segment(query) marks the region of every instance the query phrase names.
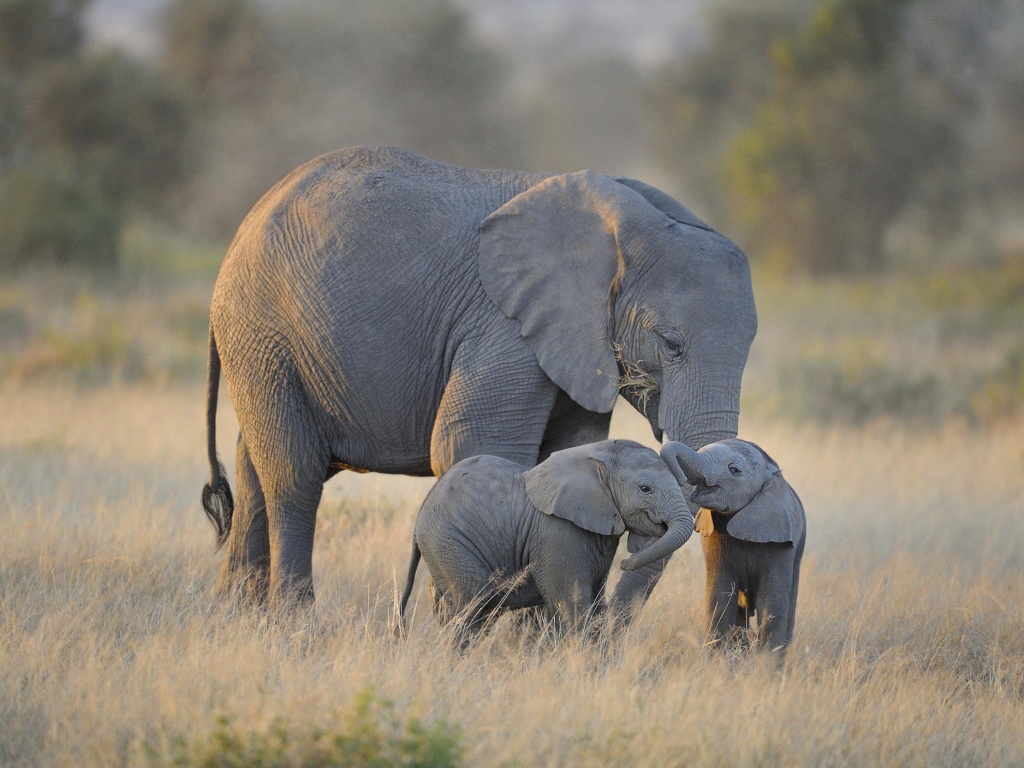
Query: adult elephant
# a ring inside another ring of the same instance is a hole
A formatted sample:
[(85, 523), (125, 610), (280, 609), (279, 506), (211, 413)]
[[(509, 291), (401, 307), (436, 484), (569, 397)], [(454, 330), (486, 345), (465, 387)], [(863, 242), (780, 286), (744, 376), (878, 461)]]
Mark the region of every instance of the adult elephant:
[[(312, 553), (317, 509), (324, 481), (343, 469), (436, 476), (470, 455), (491, 454), (531, 467), (558, 449), (606, 438), (613, 404), (619, 391), (649, 419), (655, 435), (684, 441), (693, 447), (736, 435), (742, 370), (757, 326), (748, 265), (742, 252), (669, 196), (641, 182), (584, 172), (554, 175), (454, 167), (393, 148), (359, 147), (326, 154), (298, 168), (269, 191), (245, 218), (229, 249), (215, 286), (211, 307), (207, 422), (211, 479), (203, 494), (204, 507), (229, 549), (220, 584), (272, 603), (312, 600)], [(237, 510), (216, 455), (214, 416), (221, 368), (241, 425), (237, 448)], [(619, 602), (650, 591), (665, 562), (625, 574), (615, 595)], [(632, 538), (632, 552), (646, 543)]]

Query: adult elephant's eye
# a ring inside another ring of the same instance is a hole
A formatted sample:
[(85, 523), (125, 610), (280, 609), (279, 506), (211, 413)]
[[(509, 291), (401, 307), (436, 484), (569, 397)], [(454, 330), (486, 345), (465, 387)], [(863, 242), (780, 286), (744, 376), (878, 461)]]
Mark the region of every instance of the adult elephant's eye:
[(742, 475), (742, 471), (740, 467), (734, 464), (730, 464), (728, 467), (729, 471), (733, 476), (737, 476)]
[(654, 491), (653, 487), (645, 483), (638, 484), (639, 491), (643, 494), (647, 494), (648, 495), (653, 493)]
[(662, 333), (662, 342), (666, 353), (669, 358), (673, 359), (681, 357), (685, 350), (685, 342), (682, 336), (676, 331), (670, 331)]

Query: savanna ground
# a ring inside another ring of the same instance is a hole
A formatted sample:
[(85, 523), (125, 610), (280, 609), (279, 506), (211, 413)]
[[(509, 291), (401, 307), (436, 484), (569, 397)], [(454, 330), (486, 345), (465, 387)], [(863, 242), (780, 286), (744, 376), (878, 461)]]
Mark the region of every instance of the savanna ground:
[[(786, 283), (766, 274), (754, 278), (761, 324), (746, 374), (741, 434), (773, 453), (805, 503), (809, 529), (794, 645), (783, 673), (761, 657), (725, 657), (702, 649), (703, 563), (696, 537), (677, 555), (636, 623), (625, 634), (597, 645), (525, 635), (505, 620), (469, 653), (454, 656), (429, 615), (425, 568), (421, 570), (410, 637), (396, 641), (388, 628), (407, 562), (413, 517), (431, 481), (346, 473), (331, 482), (320, 512), (314, 563), (318, 600), (315, 616), (282, 623), (212, 601), (211, 591), (221, 559), (198, 501), (205, 475), (203, 370), (208, 299), (217, 256), (179, 250), (168, 263), (135, 244), (133, 262), (116, 278), (44, 272), (3, 280), (0, 290), (0, 764), (7, 766), (108, 765), (395, 765), (882, 765), (1024, 765), (1024, 269), (864, 281)], [(653, 443), (649, 431), (629, 409), (617, 413), (612, 433)], [(235, 425), (228, 398), (221, 396), (219, 444), (231, 464)]]

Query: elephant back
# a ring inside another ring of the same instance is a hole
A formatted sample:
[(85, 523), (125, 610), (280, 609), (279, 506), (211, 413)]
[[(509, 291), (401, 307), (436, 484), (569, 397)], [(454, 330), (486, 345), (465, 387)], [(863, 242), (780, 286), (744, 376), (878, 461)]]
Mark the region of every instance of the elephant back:
[(458, 462), (441, 477), (425, 498), (416, 525), (416, 538), (422, 543), (425, 538), (456, 537), (468, 540), (479, 546), (488, 546), (517, 541), (523, 535), (523, 516), (534, 513), (527, 497), (523, 477), (524, 467), (509, 460), (494, 456), (485, 455), (471, 457)]

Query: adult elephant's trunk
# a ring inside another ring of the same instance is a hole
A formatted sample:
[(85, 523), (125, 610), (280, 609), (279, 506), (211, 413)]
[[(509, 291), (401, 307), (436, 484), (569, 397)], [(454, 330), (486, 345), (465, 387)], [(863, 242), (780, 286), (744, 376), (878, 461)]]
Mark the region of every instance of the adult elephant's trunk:
[(692, 365), (672, 376), (667, 376), (659, 399), (657, 420), (669, 441), (682, 441), (696, 450), (712, 442), (735, 437), (738, 432), (740, 387), (743, 364), (739, 361), (724, 370), (698, 370)]
[(662, 446), (661, 455), (680, 485), (702, 483), (707, 484), (711, 466), (710, 457), (694, 450), (685, 444), (677, 441), (672, 441)]
[(623, 561), (621, 566), (624, 571), (629, 571), (641, 568), (668, 556), (686, 543), (693, 531), (694, 519), (686, 503), (682, 501), (667, 516), (667, 532), (655, 541), (651, 545)]

